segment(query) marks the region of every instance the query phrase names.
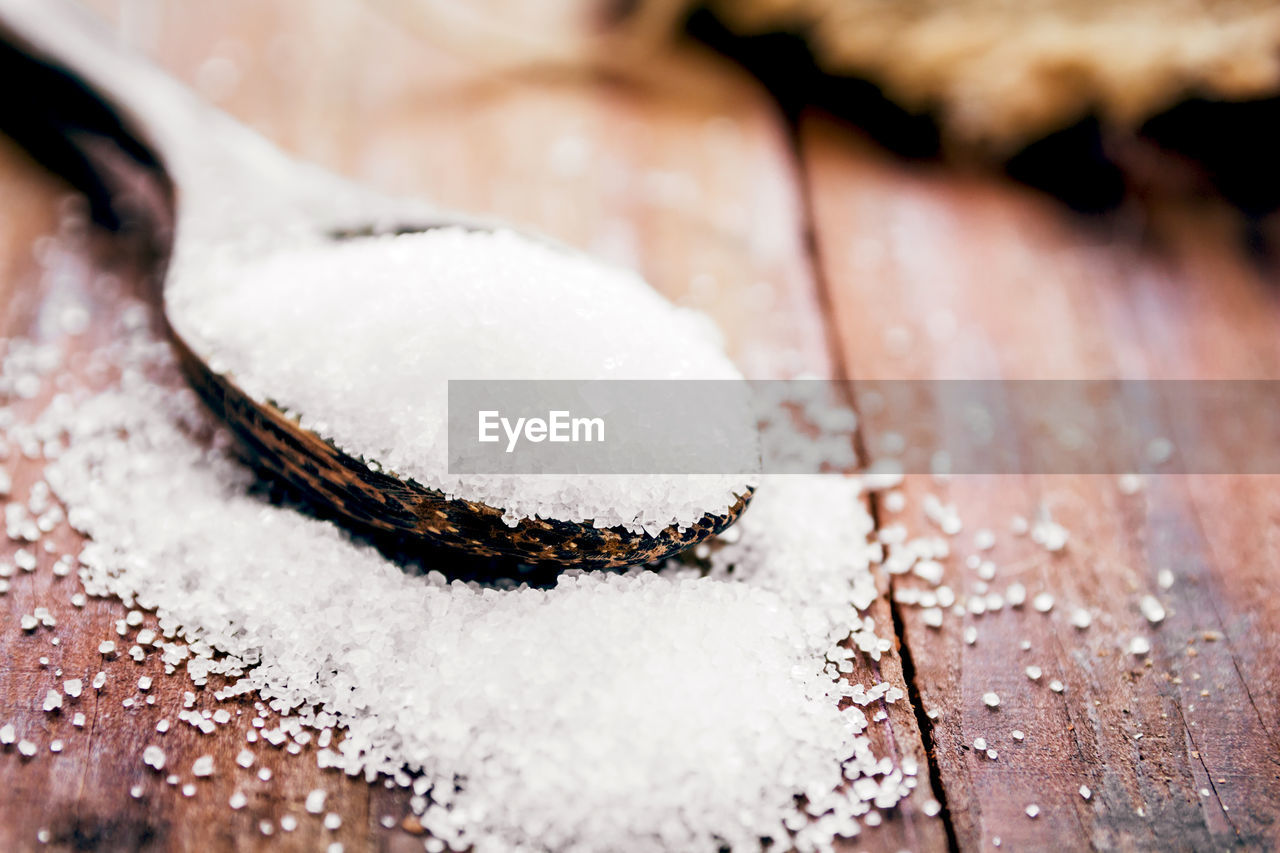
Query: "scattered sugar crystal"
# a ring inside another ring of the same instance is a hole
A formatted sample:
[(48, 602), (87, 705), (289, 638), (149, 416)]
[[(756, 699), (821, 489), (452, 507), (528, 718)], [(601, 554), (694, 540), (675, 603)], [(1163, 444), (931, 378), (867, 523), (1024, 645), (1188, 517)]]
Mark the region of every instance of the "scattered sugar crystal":
[(106, 673), (103, 671), (99, 671), (95, 676), (91, 685), (95, 690), (99, 690), (106, 684)]
[(1028, 665), (1024, 670), (1027, 677), (1033, 681), (1037, 681), (1041, 678), (1043, 673), (1041, 667), (1034, 665)]
[(273, 776), (272, 770), (268, 767), (261, 767), (258, 771), (257, 775), (260, 780), (265, 781), (269, 781)]
[(1142, 477), (1137, 474), (1130, 473), (1121, 475), (1118, 480), (1118, 487), (1121, 493), (1127, 495), (1133, 495), (1140, 491), (1144, 485)]
[(16, 732), (13, 724), (5, 724), (0, 729), (0, 743), (7, 746), (13, 744), (16, 739)]
[(323, 811), (327, 795), (323, 789), (315, 789), (308, 793), (305, 802), (305, 808), (308, 813), (313, 814), (319, 814)]
[(990, 708), (997, 708), (1000, 704), (1000, 697), (994, 692), (987, 692), (982, 697), (985, 705)]
[(166, 760), (165, 751), (161, 748), (154, 745), (149, 745), (144, 749), (143, 756), (143, 763), (158, 771), (163, 770)]
[(64, 742), (60, 739), (56, 739), (50, 742), (50, 752), (55, 753), (60, 753), (64, 747)]
[(152, 685), (152, 678), (149, 676), (141, 676), (138, 681), (137, 686), (140, 691), (148, 691)]
[(136, 784), (130, 788), (130, 796), (135, 799), (140, 799), (143, 795), (144, 791), (143, 786), (139, 784)]
[(168, 731), (170, 727), (170, 723), (168, 719), (160, 719), (155, 726), (155, 731), (162, 734)]
[(985, 751), (988, 747), (986, 739), (981, 737), (979, 737), (974, 740), (973, 745), (974, 749), (980, 752)]
[[(179, 333), (210, 361), (222, 366), (255, 398), (272, 400), (356, 458), (376, 460), (380, 467), (452, 496), (501, 508), (508, 523), (535, 517), (657, 531), (673, 523), (688, 525), (733, 504), (746, 485), (742, 477), (665, 475), (548, 477), (503, 475), (461, 476), (448, 474), (446, 404), (448, 379), (740, 379), (705, 317), (674, 306), (633, 273), (505, 231), (438, 228), (419, 233), (284, 247), (249, 265), (221, 265), (211, 258), (170, 278), (165, 306)], [(350, 299), (352, 276), (362, 281), (360, 299)], [(304, 282), (309, 299), (296, 298)]]
[(1026, 588), (1020, 583), (1016, 582), (1011, 584), (1006, 588), (1005, 599), (1012, 607), (1021, 607), (1026, 599)]
[(1042, 506), (1035, 522), (1031, 527), (1030, 532), (1031, 539), (1048, 551), (1053, 552), (1061, 551), (1066, 545), (1069, 538), (1069, 532), (1064, 527), (1053, 520), (1047, 506)]
[(1071, 624), (1078, 629), (1083, 630), (1089, 628), (1092, 622), (1092, 615), (1086, 608), (1077, 608), (1073, 610), (1071, 617)]
[(63, 697), (56, 689), (48, 689), (43, 700), (42, 707), (45, 712), (52, 712), (62, 707)]
[(973, 626), (966, 626), (964, 634), (964, 641), (969, 645), (975, 644), (977, 639), (977, 629)]
[(929, 817), (936, 817), (941, 811), (941, 805), (937, 800), (929, 799), (923, 803), (921, 808), (923, 813)]
[(228, 803), (231, 809), (238, 810), (244, 807), (247, 803), (247, 797), (242, 791), (235, 791), (231, 796)]
[(33, 615), (22, 615), (20, 619), (20, 626), (22, 630), (27, 632), (34, 631), (39, 625), (39, 621)]
[(1056, 693), (1062, 693), (1065, 689), (1065, 685), (1059, 680), (1055, 679), (1050, 681), (1049, 686), (1050, 690)]
[(1128, 651), (1131, 655), (1140, 656), (1149, 654), (1151, 650), (1151, 646), (1150, 642), (1146, 637), (1140, 636), (1136, 636), (1131, 639), (1128, 646)]
[(933, 628), (937, 628), (941, 626), (943, 622), (943, 611), (936, 607), (927, 608), (921, 612), (921, 618), (925, 625)]
[(974, 532), (974, 546), (977, 550), (982, 551), (989, 550), (995, 546), (996, 542), (996, 538), (994, 532), (987, 528), (982, 528)]
[(83, 684), (82, 679), (72, 679), (64, 682), (63, 687), (66, 696), (73, 698), (77, 698), (82, 694)]
[(1161, 590), (1168, 590), (1174, 585), (1175, 579), (1173, 572), (1167, 568), (1161, 568), (1157, 574), (1157, 583)]
[(30, 758), (36, 754), (37, 750), (36, 744), (30, 741), (23, 739), (18, 742), (17, 747), (19, 752), (22, 756)]
[(192, 775), (199, 777), (206, 777), (211, 775), (214, 771), (214, 758), (210, 755), (202, 755), (195, 760), (192, 767)]
[(1167, 462), (1173, 455), (1175, 448), (1173, 443), (1169, 439), (1162, 437), (1157, 437), (1149, 441), (1146, 447), (1146, 456), (1148, 461), (1154, 465), (1161, 465)]
[(249, 768), (254, 762), (254, 755), (248, 749), (242, 749), (238, 754), (236, 758), (236, 763), (243, 768)]
[(340, 816), (336, 813), (331, 812), (326, 814), (323, 820), (324, 827), (329, 830), (335, 830), (341, 827), (342, 821)]
[(998, 751), (994, 749), (989, 748), (986, 752), (986, 756), (989, 760), (993, 760), (993, 761), (998, 759)]
[(1040, 809), (1038, 805), (1034, 804), (1029, 804), (1025, 810), (1025, 814), (1030, 818), (1036, 818), (1040, 813)]
[(1140, 609), (1144, 617), (1152, 624), (1158, 624), (1164, 620), (1166, 616), (1166, 610), (1158, 599), (1152, 595), (1144, 595), (1140, 601)]
[(1011, 736), (1014, 740), (1019, 741), (1024, 740), (1025, 736), (1024, 732), (1016, 729), (1011, 732)]
[(116, 642), (109, 640), (101, 642), (98, 647), (98, 653), (105, 655), (110, 655), (116, 651)]
[(73, 715), (73, 726), (78, 727), (83, 727), (87, 721), (85, 714), (78, 712)]
[(1087, 786), (1082, 784), (1079, 789), (1079, 793), (1082, 798), (1088, 801), (1091, 797), (1092, 793), (1091, 789)]
[(1043, 592), (1036, 595), (1032, 601), (1032, 605), (1035, 610), (1042, 613), (1046, 613), (1052, 610), (1054, 603), (1054, 598), (1049, 592)]
[(280, 818), (279, 825), (282, 831), (291, 832), (297, 828), (298, 824), (297, 818), (292, 815), (285, 815)]

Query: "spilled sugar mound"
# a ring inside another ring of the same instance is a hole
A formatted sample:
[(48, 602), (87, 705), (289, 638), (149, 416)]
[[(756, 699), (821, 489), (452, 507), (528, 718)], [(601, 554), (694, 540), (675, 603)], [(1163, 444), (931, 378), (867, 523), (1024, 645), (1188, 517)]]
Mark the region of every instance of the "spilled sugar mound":
[(319, 763), (374, 778), (382, 772), (415, 787), (414, 807), (427, 830), (456, 849), (657, 850), (757, 849), (764, 837), (804, 850), (825, 848), (834, 836), (857, 834), (861, 815), (896, 804), (916, 782), (871, 753), (862, 705), (902, 696), (884, 684), (868, 690), (840, 679), (854, 653), (838, 644), (847, 638), (874, 655), (886, 645), (857, 611), (875, 597), (866, 543), (871, 524), (852, 482), (836, 478), (783, 478), (766, 482), (742, 521), (709, 556), (707, 573), (675, 565), (662, 572), (564, 574), (552, 589), (498, 589), (447, 581), (439, 572), (410, 573), (326, 523), (268, 503), (251, 492), (252, 481), (188, 390), (172, 391), (128, 369), (118, 389), (87, 398), (57, 397), (38, 427), (42, 435), (64, 432), (66, 447), (46, 473), (75, 527), (91, 536), (80, 558), (86, 590), (157, 611), (161, 626), (192, 643), (187, 669), (198, 683), (214, 672), (237, 678), (223, 695), (257, 691), (289, 724), (341, 729), (341, 741), (319, 753)]
[(255, 399), (272, 401), (298, 417), (303, 426), (333, 440), (343, 451), (452, 496), (500, 507), (508, 523), (534, 516), (656, 533), (671, 524), (690, 525), (709, 512), (722, 513), (748, 485), (740, 476), (452, 476), (447, 473), (446, 381), (450, 379), (741, 379), (707, 320), (694, 312), (674, 307), (635, 274), (507, 231), (483, 232), (446, 228), (408, 235), (360, 239), (281, 251), (255, 263), (176, 277), (166, 294), (167, 310), (180, 333), (218, 369), (226, 371)]

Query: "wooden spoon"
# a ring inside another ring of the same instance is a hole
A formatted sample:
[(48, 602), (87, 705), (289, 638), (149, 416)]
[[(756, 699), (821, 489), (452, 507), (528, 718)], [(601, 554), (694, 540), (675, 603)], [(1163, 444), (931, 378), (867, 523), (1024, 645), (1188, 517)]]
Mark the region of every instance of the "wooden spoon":
[[(115, 190), (121, 187), (121, 162), (162, 167), (173, 197), (166, 212), (173, 228), (164, 282), (174, 281), (214, 259), (250, 260), (289, 247), (350, 235), (424, 230), (449, 225), (492, 229), (495, 224), (440, 210), (420, 200), (391, 198), (292, 159), (155, 68), (115, 44), (100, 22), (66, 0), (0, 0), (0, 53), (9, 87), (20, 87), (28, 97), (27, 110), (6, 109), (6, 125), (38, 157), (58, 151), (65, 169)], [(512, 528), (503, 521), (500, 509), (477, 502), (454, 499), (344, 453), (330, 441), (307, 430), (270, 402), (249, 397), (228, 374), (212, 367), (175, 332), (166, 313), (165, 324), (184, 373), (206, 403), (239, 437), (257, 466), (292, 485), (319, 508), (355, 526), (504, 562), (606, 568), (657, 560), (702, 541), (733, 523), (749, 501), (751, 492), (682, 531), (673, 525), (656, 536), (557, 520), (525, 519)]]

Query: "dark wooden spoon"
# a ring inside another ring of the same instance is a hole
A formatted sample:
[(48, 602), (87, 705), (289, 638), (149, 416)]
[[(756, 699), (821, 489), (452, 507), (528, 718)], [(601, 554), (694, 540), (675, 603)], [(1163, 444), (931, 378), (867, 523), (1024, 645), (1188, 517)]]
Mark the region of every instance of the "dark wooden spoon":
[[(135, 158), (153, 157), (170, 182), (172, 231), (164, 282), (175, 281), (215, 259), (249, 261), (287, 248), (350, 235), (424, 230), (444, 226), (494, 228), (497, 224), (441, 210), (421, 200), (389, 197), (292, 159), (253, 132), (203, 102), (183, 86), (114, 43), (99, 21), (66, 0), (0, 0), (0, 44), (11, 62), (27, 63), (7, 84), (35, 92), (39, 116), (8, 117), (8, 125), (21, 129), (28, 145), (37, 139), (79, 154), (81, 170), (110, 187), (117, 167), (86, 132), (108, 116), (136, 149)], [(374, 460), (353, 458), (266, 400), (252, 398), (225, 372), (214, 368), (175, 331), (166, 314), (166, 326), (179, 361), (191, 385), (246, 446), (255, 465), (290, 484), (318, 508), (357, 527), (504, 562), (607, 568), (658, 560), (693, 545), (733, 524), (750, 499), (749, 491), (730, 506), (715, 509), (689, 528), (668, 527), (656, 536), (557, 520), (525, 519), (513, 527), (504, 523), (500, 508), (453, 498), (382, 469)]]

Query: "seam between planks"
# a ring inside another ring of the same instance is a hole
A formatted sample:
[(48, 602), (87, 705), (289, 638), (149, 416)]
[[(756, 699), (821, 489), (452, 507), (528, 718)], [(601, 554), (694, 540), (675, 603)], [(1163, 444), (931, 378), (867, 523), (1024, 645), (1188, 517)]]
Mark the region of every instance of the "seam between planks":
[[(840, 339), (839, 327), (836, 321), (830, 282), (822, 265), (808, 168), (800, 140), (800, 113), (793, 114), (783, 112), (790, 152), (797, 178), (799, 198), (801, 238), (817, 296), (827, 347), (842, 400), (857, 414), (856, 400), (850, 387), (852, 376)], [(884, 593), (890, 613), (895, 643), (911, 708), (917, 722), (933, 795), (941, 807), (938, 817), (942, 822), (949, 852), (956, 853), (960, 850), (943, 783), (941, 768), (936, 756), (932, 722), (924, 711), (915, 669), (898, 606), (894, 601), (894, 579), (890, 576)], [(853, 435), (854, 451), (860, 462), (868, 458), (863, 421), (859, 416)], [(874, 531), (880, 531), (881, 525), (878, 497), (872, 493), (866, 493)], [(889, 738), (896, 744), (896, 733), (890, 725)], [(880, 670), (878, 660), (872, 664), (878, 676)]]

